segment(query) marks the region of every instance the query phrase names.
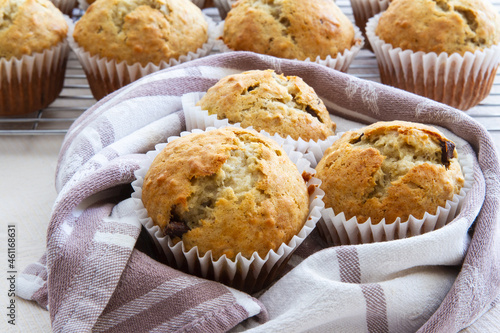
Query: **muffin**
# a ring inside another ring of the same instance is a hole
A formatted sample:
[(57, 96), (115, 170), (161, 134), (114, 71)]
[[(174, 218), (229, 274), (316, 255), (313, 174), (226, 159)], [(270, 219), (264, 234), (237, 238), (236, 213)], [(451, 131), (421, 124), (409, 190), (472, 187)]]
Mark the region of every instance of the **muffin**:
[(228, 127), (205, 132), (187, 135), (170, 142), (155, 158), (145, 176), (142, 188), (142, 202), (154, 224), (158, 226), (164, 235), (167, 235), (176, 242), (182, 241), (186, 251), (196, 246), (201, 257), (210, 250), (213, 259), (217, 260), (224, 255), (229, 259), (234, 259), (239, 252), (244, 258), (250, 258), (255, 251), (263, 259), (271, 249), (275, 251), (284, 243), (288, 243), (303, 227), (309, 212), (308, 190), (305, 182), (298, 170), (279, 145), (272, 140), (252, 130)]
[(74, 42), (73, 47), (87, 75), (92, 92), (96, 99), (100, 99), (111, 92), (137, 79), (154, 71), (185, 61), (208, 54), (212, 48), (209, 42), (209, 23), (198, 7), (188, 0), (97, 0), (90, 6), (82, 17), (76, 24), (73, 34)]
[(378, 122), (360, 129), (346, 132), (326, 149), (316, 168), (316, 177), (321, 180), (321, 187), (325, 193), (323, 200), (325, 205), (323, 216), (325, 225), (321, 227), (323, 234), (331, 233), (332, 238), (343, 244), (387, 240), (416, 235), (433, 230), (452, 220), (459, 204), (464, 196), (462, 189), (470, 188), (470, 183), (464, 185), (466, 180), (464, 170), (471, 167), (465, 162), (459, 161), (455, 144), (435, 128), (417, 123), (398, 121)]
[(221, 38), (225, 46), (231, 50), (240, 51), (250, 51), (282, 58), (304, 60), (309, 59), (313, 61), (340, 58), (348, 55), (349, 59), (342, 69), (346, 71), (350, 62), (361, 46), (362, 42), (362, 35), (357, 36), (353, 25), (332, 0), (284, 0), (280, 1), (248, 0), (241, 0), (235, 3), (225, 19)]
[(313, 88), (308, 85), (299, 77), (279, 75), (272, 70), (254, 70), (237, 74), (226, 76), (209, 89), (197, 104), (203, 110), (207, 110), (209, 115), (216, 114), (219, 119), (227, 118), (230, 124), (240, 123), (242, 127), (252, 127), (258, 131), (263, 130), (272, 135), (278, 134), (284, 137), (289, 136), (296, 140), (300, 138), (306, 141), (312, 140), (314, 141), (326, 139), (329, 135), (334, 135), (336, 125), (332, 120), (323, 102), (316, 94)]
[(366, 40), (365, 47), (371, 50), (372, 49), (366, 37), (365, 29), (368, 19), (379, 13), (384, 11), (390, 4), (391, 0), (350, 0), (351, 5), (355, 22), (357, 26), (361, 31)]
[(63, 15), (49, 0), (1, 0), (0, 8), (0, 116), (7, 116), (31, 113), (47, 106), (55, 100), (62, 89), (69, 47), (67, 45), (68, 24)]
[(371, 19), (367, 26), (367, 35), (377, 57), (382, 82), (438, 101), (460, 109), (466, 110), (476, 105), (489, 94), (500, 59), (500, 16), (490, 2), (485, 0), (444, 0), (440, 1), (424, 0), (407, 1), (403, 0), (393, 0), (386, 11)]

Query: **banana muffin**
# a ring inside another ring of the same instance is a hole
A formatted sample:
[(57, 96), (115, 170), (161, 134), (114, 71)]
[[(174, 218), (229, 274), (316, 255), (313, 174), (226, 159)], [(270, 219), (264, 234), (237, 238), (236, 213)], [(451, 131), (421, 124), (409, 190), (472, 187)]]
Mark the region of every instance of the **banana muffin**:
[(311, 140), (315, 141), (325, 139), (330, 135), (334, 135), (336, 124), (331, 120), (330, 115), (321, 99), (316, 94), (313, 88), (306, 84), (300, 77), (279, 75), (272, 70), (253, 70), (225, 77), (207, 91), (197, 105), (210, 114), (217, 114), (218, 119), (227, 118), (230, 123), (240, 123), (243, 128), (251, 126), (258, 131), (263, 130), (272, 135), (278, 134), (284, 137), (289, 136), (296, 140), (300, 138), (306, 141)]
[(465, 111), (480, 103), (490, 92), (500, 60), (500, 15), (489, 1), (485, 0), (393, 0), (386, 11), (370, 19), (366, 27), (366, 33), (377, 59), (382, 83), (406, 90)]
[(328, 56), (333, 58), (360, 42), (355, 37), (355, 31), (352, 23), (332, 0), (276, 0), (272, 1), (260, 0), (241, 0), (235, 3), (225, 19), (222, 39), (226, 46), (237, 51), (249, 51), (283, 58), (303, 60), (308, 58), (313, 61), (318, 57), (323, 60)]
[(154, 224), (159, 226), (160, 230), (176, 242), (182, 241), (187, 250), (197, 246), (201, 257), (210, 250), (215, 261), (223, 255), (232, 260), (239, 253), (247, 259), (256, 251), (263, 259), (270, 250), (277, 250), (282, 243), (286, 243), (302, 229), (309, 212), (309, 199), (305, 181), (299, 173), (297, 168), (278, 144), (256, 131), (237, 128), (227, 127), (200, 133), (186, 135), (170, 142), (166, 146), (155, 158), (146, 174), (142, 188), (142, 202)]
[(322, 181), (321, 187), (325, 193), (324, 201), (326, 209), (331, 207), (336, 214), (344, 212), (346, 220), (356, 216), (358, 224), (370, 219), (372, 224), (378, 224), (383, 218), (388, 225), (392, 223), (399, 217), (403, 223), (412, 215), (418, 219), (422, 219), (425, 213), (434, 214), (439, 206), (444, 206), (447, 200), (451, 200), (455, 194), (459, 193), (464, 183), (464, 177), (458, 159), (454, 143), (433, 127), (411, 122), (395, 121), (391, 122), (378, 122), (358, 130), (346, 132), (326, 150), (316, 169), (316, 177)]
[(449, 54), (456, 53), (463, 55), (467, 52), (474, 52), (500, 43), (500, 17), (491, 3), (486, 0), (394, 0), (389, 7), (381, 16), (375, 32), (382, 40), (396, 48), (400, 47), (404, 50), (408, 49), (413, 51), (434, 52), (438, 54), (444, 52)]
[(104, 58), (113, 59), (119, 62), (125, 61), (130, 65), (138, 62), (143, 66), (152, 63), (157, 65), (162, 61), (167, 61), (172, 58), (176, 59), (191, 52), (195, 52), (208, 40), (208, 24), (199, 8), (191, 2), (186, 0), (96, 0), (87, 10), (80, 20), (76, 23), (73, 36), (77, 44), (92, 55), (98, 55)]
[(68, 25), (62, 13), (49, 0), (0, 0), (0, 60), (2, 60), (0, 79), (0, 116), (8, 116), (33, 112), (47, 106), (56, 99), (62, 89), (63, 85), (68, 50), (67, 41)]

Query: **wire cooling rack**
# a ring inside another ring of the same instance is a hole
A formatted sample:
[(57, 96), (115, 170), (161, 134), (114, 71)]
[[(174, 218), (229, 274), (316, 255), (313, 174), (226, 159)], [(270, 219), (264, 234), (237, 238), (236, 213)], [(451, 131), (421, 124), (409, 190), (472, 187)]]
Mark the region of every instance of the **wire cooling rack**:
[[(86, 77), (80, 64), (74, 53), (70, 52), (63, 89), (59, 97), (48, 107), (31, 114), (16, 118), (0, 117), (0, 135), (64, 135), (75, 119), (96, 102), (91, 93)], [(500, 73), (497, 73), (490, 95), (479, 105), (467, 111), (469, 115), (485, 126), (499, 146), (500, 142)], [(363, 49), (357, 55), (350, 67), (348, 73), (363, 79), (380, 82), (379, 72), (374, 54), (370, 51)], [(354, 22), (350, 0), (337, 0), (337, 4), (348, 17)], [(217, 22), (221, 20), (217, 8), (208, 8), (203, 11)], [(499, 10), (500, 6), (500, 0), (493, 0), (492, 2)], [(76, 18), (83, 13), (80, 11), (76, 11)]]

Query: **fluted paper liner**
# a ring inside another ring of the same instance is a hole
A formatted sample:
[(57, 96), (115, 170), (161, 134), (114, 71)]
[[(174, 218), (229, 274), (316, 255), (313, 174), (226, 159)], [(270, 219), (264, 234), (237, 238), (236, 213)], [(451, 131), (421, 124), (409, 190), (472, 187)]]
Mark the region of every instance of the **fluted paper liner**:
[[(451, 200), (446, 201), (445, 206), (438, 207), (435, 214), (426, 212), (422, 219), (418, 219), (411, 215), (407, 221), (402, 221), (398, 218), (392, 223), (386, 223), (384, 218), (377, 224), (372, 224), (370, 219), (362, 223), (358, 223), (356, 216), (347, 220), (343, 212), (334, 212), (332, 208), (324, 208), (322, 212), (322, 219), (317, 223), (318, 231), (329, 244), (334, 245), (339, 245), (358, 244), (376, 242), (398, 239), (402, 239), (407, 237), (420, 235), (440, 228), (453, 220), (460, 211), (467, 192), (471, 189), (473, 182), (473, 162), (470, 156), (461, 153), (460, 147), (457, 147), (459, 164), (461, 165), (464, 176), (464, 185), (458, 194), (455, 194)], [(341, 137), (343, 133), (340, 133), (327, 139), (316, 143), (311, 143), (307, 151), (308, 160), (313, 159), (311, 166), (316, 167), (325, 152), (335, 141)]]
[(434, 100), (462, 110), (466, 110), (478, 104), (489, 95), (500, 60), (500, 46), (496, 45), (473, 53), (467, 52), (462, 56), (456, 52), (450, 55), (443, 53), (437, 54), (433, 52), (427, 53), (421, 51), (417, 52), (396, 48), (380, 39), (375, 33), (375, 29), (382, 14), (378, 14), (369, 20), (366, 29), (366, 34), (375, 53), (380, 71), (381, 82)]
[(365, 47), (371, 50), (371, 45), (367, 39), (365, 30), (366, 24), (371, 17), (386, 10), (390, 4), (390, 0), (350, 0), (351, 6), (353, 11), (353, 15), (355, 20), (355, 24), (358, 26), (362, 33), (365, 38)]
[(104, 58), (97, 55), (93, 56), (82, 47), (74, 40), (72, 30), (69, 39), (70, 45), (82, 66), (88, 80), (90, 88), (94, 97), (99, 100), (116, 90), (151, 73), (183, 63), (209, 55), (215, 44), (214, 33), (216, 25), (210, 17), (203, 15), (208, 24), (208, 40), (195, 52), (191, 52), (176, 59), (172, 58), (168, 62), (163, 61), (158, 65), (150, 63), (143, 67), (139, 62), (129, 66), (126, 61), (118, 62), (113, 59)]
[(74, 9), (78, 2), (78, 0), (50, 0), (62, 13), (71, 16)]
[[(64, 41), (53, 47), (42, 52), (22, 56), (20, 59), (14, 58), (7, 60), (4, 58), (0, 58), (0, 116), (14, 116), (31, 113), (46, 107), (54, 101), (59, 95), (63, 88), (65, 74), (69, 48), (66, 38)], [(70, 19), (66, 17), (66, 21), (70, 24)]]
[[(294, 236), (288, 243), (284, 243), (275, 251), (271, 249), (263, 259), (255, 251), (249, 260), (238, 253), (233, 261), (224, 255), (217, 260), (213, 260), (211, 250), (201, 256), (196, 246), (187, 251), (182, 241), (174, 244), (169, 236), (164, 235), (158, 226), (149, 217), (141, 199), (143, 180), (152, 162), (168, 143), (156, 145), (155, 150), (147, 153), (147, 162), (135, 173), (136, 179), (132, 184), (135, 191), (132, 195), (137, 205), (137, 214), (141, 222), (153, 239), (158, 249), (164, 254), (169, 265), (176, 268), (186, 271), (191, 274), (221, 282), (229, 286), (251, 293), (259, 291), (270, 284), (277, 276), (288, 260), (291, 255), (312, 231), (321, 216), (321, 211), (324, 206), (322, 199), (324, 192), (319, 188), (320, 182), (317, 178), (313, 177), (307, 182), (307, 188), (314, 188), (309, 197), (309, 213), (304, 225), (298, 234)], [(295, 151), (293, 146), (285, 144), (285, 140), (277, 137), (281, 146), (298, 169), (301, 175), (304, 171), (314, 175), (315, 171), (310, 166), (310, 162), (303, 158), (301, 153)], [(197, 129), (190, 132), (182, 132), (180, 136), (196, 133), (201, 133), (205, 131)], [(167, 143), (179, 138), (175, 136), (168, 138)], [(215, 129), (213, 126), (205, 130), (208, 131)]]
[(237, 0), (214, 0), (214, 3), (217, 8), (218, 8), (219, 14), (222, 20), (224, 20), (226, 17), (229, 11), (231, 10), (232, 6)]
[[(347, 72), (351, 64), (355, 57), (364, 45), (364, 38), (360, 31), (358, 27), (354, 25), (353, 27), (355, 32), (354, 38), (355, 42), (353, 46), (349, 49), (344, 50), (342, 53), (338, 53), (335, 58), (329, 55), (324, 59), (322, 59), (318, 56), (316, 59), (312, 60), (308, 58), (299, 61), (306, 61), (313, 62), (338, 70), (343, 72)], [(238, 52), (228, 47), (222, 40), (224, 26), (224, 20), (216, 26), (215, 35), (215, 48), (222, 52)]]

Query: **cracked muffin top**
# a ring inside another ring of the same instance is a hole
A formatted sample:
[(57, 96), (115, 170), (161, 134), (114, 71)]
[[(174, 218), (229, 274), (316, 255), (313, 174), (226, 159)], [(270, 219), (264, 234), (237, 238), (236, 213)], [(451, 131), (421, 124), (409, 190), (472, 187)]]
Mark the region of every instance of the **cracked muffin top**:
[(162, 61), (168, 62), (171, 58), (176, 59), (191, 52), (196, 52), (208, 39), (208, 24), (204, 18), (200, 9), (190, 1), (182, 0), (96, 0), (87, 10), (80, 20), (76, 23), (73, 37), (80, 47), (92, 55), (114, 59), (118, 62), (125, 61), (130, 65), (138, 63), (144, 66), (150, 63), (157, 65)]
[(375, 31), (377, 36), (394, 47), (400, 47), (404, 50), (409, 49), (414, 51), (433, 52), (437, 53), (446, 52), (450, 54), (455, 52), (464, 55), (467, 51), (472, 52), (500, 44), (500, 16), (492, 4), (486, 0), (393, 0), (389, 7), (381, 16)]
[(25, 55), (42, 52), (64, 41), (67, 36), (68, 26), (61, 12), (49, 0), (0, 0), (0, 58), (5, 58), (8, 60), (12, 58), (20, 58)]
[(243, 257), (250, 258), (255, 251), (264, 259), (269, 250), (276, 250), (284, 243), (288, 243), (303, 227), (309, 211), (309, 197), (305, 182), (297, 168), (278, 144), (271, 139), (253, 130), (227, 127), (197, 134), (190, 134), (171, 141), (155, 158), (145, 177), (142, 190), (142, 200), (149, 216), (165, 235), (169, 235), (176, 242), (182, 240), (187, 250), (197, 246), (201, 256), (211, 250), (215, 261), (223, 255), (232, 260), (239, 252)]
[(278, 134), (284, 137), (289, 135), (296, 140), (300, 138), (306, 141), (312, 140), (314, 141), (326, 139), (329, 135), (334, 135), (336, 125), (332, 120), (322, 100), (318, 97), (313, 88), (307, 85), (300, 77), (279, 75), (272, 70), (254, 70), (225, 77), (207, 91), (201, 100), (197, 103), (203, 110), (207, 110), (211, 114), (217, 114), (219, 120), (227, 118), (230, 123), (240, 123), (242, 127), (252, 127), (258, 131), (263, 130), (272, 135)]
[(434, 215), (439, 206), (444, 206), (447, 200), (451, 200), (454, 194), (459, 193), (464, 183), (464, 179), (454, 143), (433, 127), (411, 122), (393, 121), (391, 122), (378, 122), (355, 131), (347, 132), (327, 149), (316, 168), (316, 177), (322, 181), (321, 187), (325, 193), (323, 200), (326, 208), (331, 207), (336, 214), (343, 212), (348, 220), (356, 215), (358, 223), (362, 223), (371, 218), (371, 223), (376, 224), (385, 218), (385, 223), (393, 223), (399, 216), (404, 223), (412, 215), (420, 220), (426, 212)]
[(338, 53), (350, 48), (356, 43), (353, 25), (332, 0), (240, 0), (235, 3), (225, 19), (223, 35), (222, 39), (229, 48), (239, 51), (249, 51), (283, 58), (304, 60), (309, 57), (313, 62), (318, 56), (323, 60), (329, 55), (334, 59)]

